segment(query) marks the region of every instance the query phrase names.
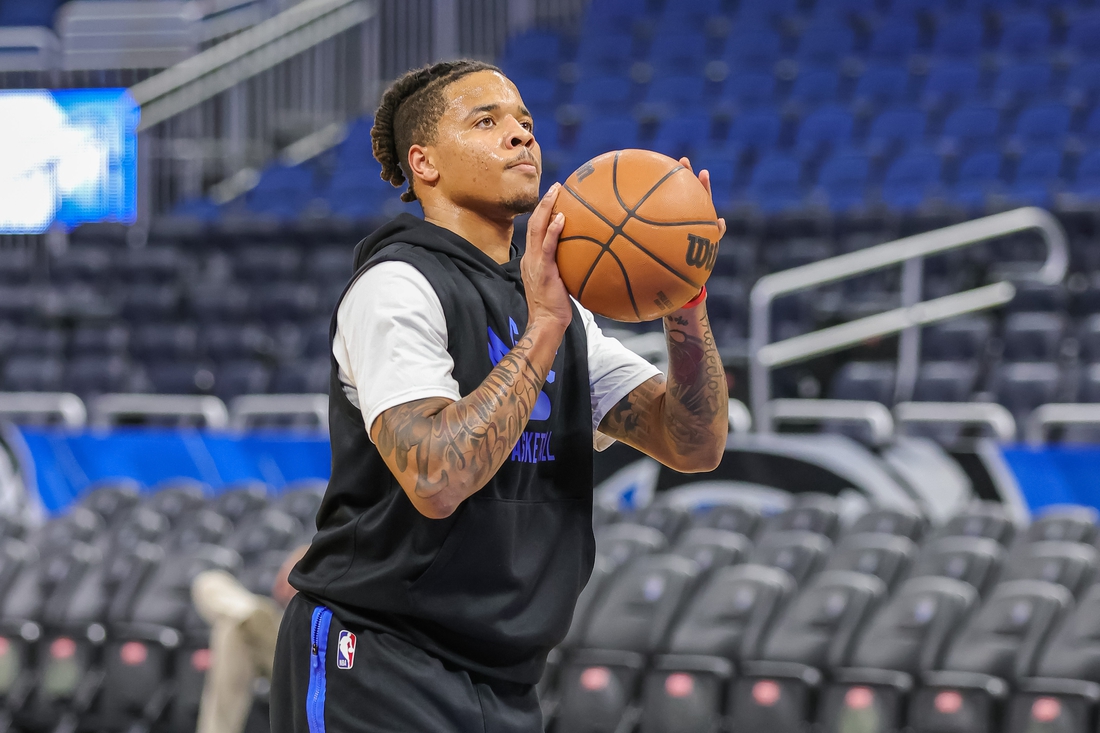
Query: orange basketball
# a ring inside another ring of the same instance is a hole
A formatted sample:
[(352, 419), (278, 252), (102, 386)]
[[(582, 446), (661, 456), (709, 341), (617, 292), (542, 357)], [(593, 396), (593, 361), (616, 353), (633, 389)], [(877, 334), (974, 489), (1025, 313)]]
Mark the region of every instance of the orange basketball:
[(629, 149), (603, 154), (586, 163), (568, 177), (556, 200), (555, 212), (565, 212), (566, 220), (557, 251), (557, 264), (568, 291), (589, 310), (615, 320), (633, 322), (653, 320), (673, 312), (697, 295), (713, 269), (718, 249), (719, 229), (713, 202), (696, 176), (672, 158), (650, 151)]

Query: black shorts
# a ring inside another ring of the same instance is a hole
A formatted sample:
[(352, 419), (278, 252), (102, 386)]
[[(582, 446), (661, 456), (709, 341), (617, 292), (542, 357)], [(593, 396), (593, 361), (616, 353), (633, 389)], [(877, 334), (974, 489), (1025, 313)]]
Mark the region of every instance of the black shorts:
[(543, 728), (541, 711), (534, 686), (479, 679), (390, 634), (359, 629), (347, 630), (328, 609), (298, 596), (289, 604), (280, 628), (270, 695), (272, 733), (541, 733)]

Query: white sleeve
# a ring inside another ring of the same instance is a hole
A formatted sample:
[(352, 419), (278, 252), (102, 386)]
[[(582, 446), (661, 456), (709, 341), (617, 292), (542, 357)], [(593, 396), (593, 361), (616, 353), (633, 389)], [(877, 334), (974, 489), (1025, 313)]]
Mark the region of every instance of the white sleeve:
[(387, 409), (415, 400), (436, 397), (460, 400), (459, 386), (453, 375), (453, 361), (449, 353), (446, 319), (439, 298), (424, 276), (412, 265), (401, 262), (384, 262), (373, 267), (361, 276), (343, 298), (337, 313), (337, 327), (332, 349), (338, 368), (338, 377), (350, 402), (361, 410), (368, 435), (375, 419)]
[(584, 323), (588, 345), (588, 360), (595, 450), (604, 450), (616, 441), (598, 431), (599, 424), (610, 409), (634, 389), (649, 379), (661, 373), (659, 369), (621, 344), (617, 339), (604, 335), (590, 312), (574, 300)]

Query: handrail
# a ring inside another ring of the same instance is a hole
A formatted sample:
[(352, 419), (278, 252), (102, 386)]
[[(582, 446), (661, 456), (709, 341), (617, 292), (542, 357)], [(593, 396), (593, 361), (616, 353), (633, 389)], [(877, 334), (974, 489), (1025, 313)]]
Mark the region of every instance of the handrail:
[(274, 394), (272, 395), (247, 395), (238, 397), (231, 401), (229, 409), (230, 425), (233, 429), (244, 429), (248, 426), (250, 418), (261, 416), (313, 416), (323, 430), (328, 430), (328, 394)]
[[(752, 411), (759, 415), (770, 398), (769, 369), (850, 346), (861, 338), (903, 332), (899, 358), (897, 398), (905, 399), (914, 377), (919, 343), (919, 326), (1002, 304), (1012, 297), (1001, 283), (921, 303), (922, 258), (965, 247), (993, 238), (1031, 229), (1039, 231), (1048, 247), (1047, 261), (1031, 277), (1048, 284), (1063, 280), (1068, 266), (1068, 250), (1062, 225), (1047, 211), (1034, 207), (1024, 207), (909, 237), (764, 276), (754, 286), (750, 295), (750, 390)], [(893, 266), (904, 266), (901, 308), (769, 345), (771, 325), (771, 303), (778, 297)], [(758, 420), (758, 429), (767, 430), (769, 426)]]
[(984, 425), (990, 428), (999, 441), (1008, 442), (1015, 439), (1017, 430), (1016, 422), (1011, 413), (1001, 405), (994, 403), (902, 402), (894, 407), (895, 422), (903, 429), (905, 425), (913, 423), (957, 424), (962, 425)]
[(1042, 445), (1046, 440), (1047, 429), (1053, 425), (1089, 425), (1100, 426), (1100, 404), (1090, 403), (1048, 403), (1038, 407), (1029, 415), (1025, 429), (1027, 442), (1033, 445)]
[(67, 428), (82, 428), (87, 422), (87, 410), (83, 401), (76, 395), (71, 393), (31, 392), (16, 392), (12, 393), (0, 393), (0, 415), (40, 415), (45, 416), (58, 415)]
[(92, 417), (91, 424), (96, 427), (108, 427), (114, 424), (121, 415), (195, 417), (202, 418), (206, 427), (214, 429), (225, 429), (229, 424), (229, 413), (223, 401), (213, 396), (134, 394), (104, 394), (92, 401)]
[(244, 80), (271, 68), (321, 42), (366, 21), (377, 12), (376, 4), (367, 0), (306, 0), (225, 41), (133, 86), (129, 93), (142, 108), (138, 132), (144, 131), (234, 86)]
[(808, 399), (777, 399), (768, 402), (762, 411), (757, 414), (757, 423), (762, 432), (773, 432), (776, 423), (815, 423), (827, 420), (865, 423), (871, 428), (872, 442), (876, 445), (882, 445), (892, 440), (894, 433), (894, 421), (888, 409), (879, 402), (854, 400)]
[(729, 429), (732, 434), (745, 434), (751, 432), (752, 426), (752, 416), (746, 405), (741, 401), (731, 397), (728, 402), (728, 413)]

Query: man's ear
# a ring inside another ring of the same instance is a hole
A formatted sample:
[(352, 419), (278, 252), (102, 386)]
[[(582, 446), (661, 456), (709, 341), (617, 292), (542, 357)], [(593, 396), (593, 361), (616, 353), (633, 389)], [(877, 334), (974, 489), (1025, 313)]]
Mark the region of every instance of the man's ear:
[(408, 162), (409, 168), (415, 180), (413, 184), (421, 182), (432, 187), (439, 179), (439, 173), (433, 162), (430, 147), (418, 145), (411, 145), (408, 154)]

